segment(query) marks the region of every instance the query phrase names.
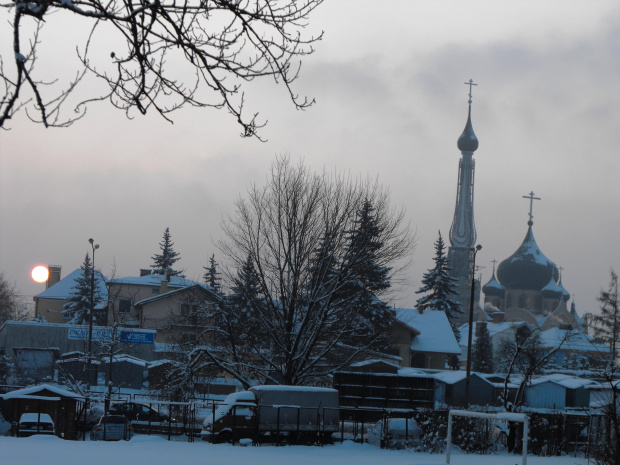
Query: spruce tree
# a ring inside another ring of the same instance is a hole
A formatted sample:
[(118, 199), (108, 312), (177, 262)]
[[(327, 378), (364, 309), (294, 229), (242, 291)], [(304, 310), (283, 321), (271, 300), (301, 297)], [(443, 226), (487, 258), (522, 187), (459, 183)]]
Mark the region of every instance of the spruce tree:
[[(358, 212), (348, 239), (349, 243), (346, 254), (344, 267), (350, 267), (347, 283), (336, 293), (343, 303), (343, 308), (347, 312), (355, 312), (356, 325), (351, 338), (360, 338), (367, 343), (371, 343), (376, 349), (385, 349), (389, 347), (388, 330), (393, 320), (393, 316), (387, 304), (378, 297), (390, 287), (390, 268), (382, 265), (378, 262), (377, 253), (384, 246), (381, 237), (382, 233), (374, 207), (369, 200), (365, 200)], [(332, 260), (326, 260), (327, 266)], [(324, 247), (327, 251), (330, 247)]]
[(445, 244), (439, 230), (438, 240), (435, 243), (435, 256), (433, 259), (436, 266), (423, 275), (421, 288), (415, 292), (419, 294), (427, 293), (417, 300), (416, 307), (420, 310), (432, 309), (431, 310), (445, 311), (456, 338), (459, 342), (460, 337), (457, 320), (458, 316), (463, 313), (459, 302), (451, 297), (458, 296), (458, 291), (455, 278), (451, 277), (449, 273), (451, 269), (448, 265), (448, 261), (445, 251)]
[(209, 267), (202, 267), (206, 270), (203, 278), (206, 284), (212, 288), (216, 293), (221, 294), (221, 274), (218, 270), (218, 264), (215, 259), (213, 253), (209, 260)]
[(171, 237), (168, 226), (164, 231), (163, 240), (159, 245), (161, 250), (161, 254), (157, 254), (152, 257), (154, 264), (150, 266), (153, 268), (153, 273), (159, 275), (164, 275), (167, 271), (170, 276), (180, 276), (181, 272), (172, 268), (172, 267), (180, 258), (178, 253), (174, 251), (173, 247), (174, 243), (171, 241)]
[(91, 308), (91, 295), (92, 275), (93, 271), (90, 257), (87, 253), (81, 268), (81, 272), (75, 280), (75, 284), (67, 301), (63, 307), (65, 312), (72, 316), (71, 324), (87, 324), (89, 320), (90, 311), (100, 299), (98, 273), (94, 272), (94, 304)]
[(482, 322), (476, 322), (476, 338), (472, 348), (472, 370), (483, 373), (494, 373), (493, 352), (493, 348), (491, 338), (486, 323)]

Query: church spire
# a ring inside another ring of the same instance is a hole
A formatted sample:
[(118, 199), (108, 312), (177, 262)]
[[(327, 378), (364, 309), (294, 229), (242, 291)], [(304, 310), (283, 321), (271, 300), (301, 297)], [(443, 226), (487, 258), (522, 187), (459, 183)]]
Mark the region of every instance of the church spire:
[(474, 246), (476, 241), (476, 234), (473, 213), (474, 187), (474, 174), (475, 164), (473, 158), (473, 153), (478, 147), (478, 140), (473, 130), (471, 119), (472, 87), (478, 85), (471, 79), (464, 84), (469, 85), (468, 114), (467, 122), (464, 130), (458, 140), (457, 145), (462, 154), (462, 157), (459, 163), (459, 176), (457, 190), (457, 195), (455, 213), (450, 232), (450, 242), (453, 247), (468, 249), (468, 254), (470, 248)]

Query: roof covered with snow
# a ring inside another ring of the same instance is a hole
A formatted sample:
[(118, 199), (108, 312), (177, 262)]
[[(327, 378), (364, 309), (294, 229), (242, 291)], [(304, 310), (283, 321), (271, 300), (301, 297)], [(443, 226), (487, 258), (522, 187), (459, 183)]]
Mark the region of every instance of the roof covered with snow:
[(595, 343), (592, 337), (585, 334), (577, 330), (566, 330), (555, 327), (542, 332), (540, 338), (543, 347), (550, 349), (556, 348), (562, 344), (560, 349), (584, 352), (595, 352), (603, 354), (607, 354), (610, 350), (608, 346), (601, 344)]
[[(164, 275), (154, 274), (146, 274), (148, 275), (133, 277), (127, 277), (119, 278), (108, 281), (108, 284), (121, 284), (136, 285), (156, 287), (160, 286), (162, 281), (166, 281), (166, 277)], [(179, 276), (170, 276), (167, 285), (170, 288), (183, 288), (199, 284), (198, 282)]]
[[(523, 326), (528, 326), (528, 323), (524, 322), (514, 322), (505, 321), (498, 323), (486, 322), (487, 329), (491, 338), (505, 331), (510, 330), (517, 329)], [(459, 328), (460, 336), (460, 345), (463, 347), (467, 347), (468, 341), (468, 337), (469, 323), (463, 325)], [(473, 322), (472, 339), (473, 344), (476, 340), (476, 333), (477, 325), (482, 322)]]
[(413, 338), (411, 345), (411, 350), (415, 352), (428, 352), (452, 354), (460, 354), (461, 350), (444, 311), (427, 310), (422, 313), (416, 310), (410, 309), (396, 309), (396, 319), (420, 333)]
[[(77, 285), (76, 280), (83, 276), (83, 270), (78, 268), (61, 280), (44, 291), (34, 296), (35, 299), (67, 300), (72, 293), (74, 288)], [(106, 285), (107, 279), (102, 273), (95, 269), (97, 287), (101, 300), (107, 301), (107, 296), (108, 294)]]
[(32, 396), (35, 396), (43, 391), (48, 391), (53, 393), (60, 397), (83, 398), (85, 397), (74, 392), (73, 392), (52, 384), (40, 384), (42, 385), (31, 386), (21, 389), (2, 395), (3, 399), (20, 398)]

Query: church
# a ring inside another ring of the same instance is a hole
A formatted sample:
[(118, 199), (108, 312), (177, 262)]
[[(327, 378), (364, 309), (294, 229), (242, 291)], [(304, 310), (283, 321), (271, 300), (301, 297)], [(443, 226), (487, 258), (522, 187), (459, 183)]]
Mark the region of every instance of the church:
[[(472, 293), (473, 298), (474, 321), (503, 321), (526, 322), (533, 328), (544, 330), (553, 328), (580, 329), (580, 321), (573, 302), (570, 312), (567, 305), (571, 295), (562, 284), (561, 273), (556, 264), (545, 256), (536, 242), (533, 231), (533, 202), (540, 199), (531, 192), (526, 198), (530, 200), (528, 228), (523, 242), (512, 255), (501, 262), (496, 270), (494, 265), (491, 279), (484, 286), (474, 277), (476, 252), (482, 248), (476, 244), (477, 236), (474, 219), (474, 201), (475, 161), (473, 157), (479, 145), (472, 123), (472, 88), (477, 85), (471, 79), (464, 84), (469, 85), (468, 115), (465, 127), (457, 142), (457, 146), (461, 153), (459, 165), (455, 211), (449, 235), (448, 264), (451, 276), (455, 279), (459, 293), (458, 297), (463, 313), (459, 322), (468, 324)], [(484, 308), (480, 304), (480, 289), (484, 294)]]

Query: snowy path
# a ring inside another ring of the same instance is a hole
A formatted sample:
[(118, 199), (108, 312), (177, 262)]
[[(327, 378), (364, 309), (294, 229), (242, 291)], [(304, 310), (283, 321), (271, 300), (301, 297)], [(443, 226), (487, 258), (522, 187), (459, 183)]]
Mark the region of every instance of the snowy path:
[[(66, 441), (53, 437), (36, 436), (29, 438), (0, 437), (0, 464), (5, 465), (143, 465), (177, 465), (181, 463), (185, 465), (313, 465), (445, 465), (445, 455), (418, 453), (407, 451), (395, 451), (381, 450), (373, 446), (348, 443), (323, 447), (274, 447), (270, 446), (256, 447), (244, 447), (225, 445), (213, 445), (199, 441), (195, 443), (179, 442), (170, 442), (155, 436), (136, 436), (131, 441), (117, 443)], [(466, 455), (458, 453), (451, 456), (451, 465), (521, 465), (521, 457), (516, 455)], [(562, 457), (542, 458), (529, 456), (527, 465), (588, 465), (584, 458)]]

